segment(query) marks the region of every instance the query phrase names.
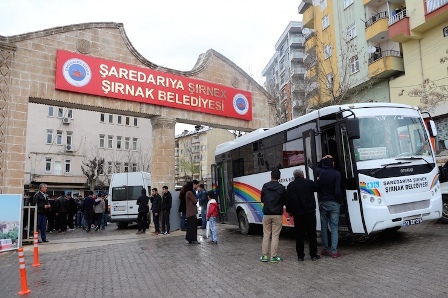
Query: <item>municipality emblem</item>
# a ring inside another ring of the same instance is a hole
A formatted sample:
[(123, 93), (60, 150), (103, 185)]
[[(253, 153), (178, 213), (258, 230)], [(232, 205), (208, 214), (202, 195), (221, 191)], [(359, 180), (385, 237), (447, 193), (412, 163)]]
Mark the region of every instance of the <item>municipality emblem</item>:
[(66, 81), (73, 86), (78, 87), (82, 87), (86, 85), (90, 82), (92, 75), (91, 70), (89, 66), (86, 62), (82, 60), (77, 58), (73, 58), (66, 61), (64, 64), (62, 69), (63, 75)]
[(240, 115), (246, 115), (249, 109), (249, 104), (247, 98), (242, 94), (236, 94), (233, 99), (233, 104), (234, 110)]

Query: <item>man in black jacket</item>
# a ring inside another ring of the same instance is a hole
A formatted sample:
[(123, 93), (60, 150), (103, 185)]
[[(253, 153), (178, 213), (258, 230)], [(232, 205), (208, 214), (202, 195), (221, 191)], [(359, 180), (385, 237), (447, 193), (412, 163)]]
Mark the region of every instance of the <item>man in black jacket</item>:
[(139, 207), (138, 208), (138, 221), (137, 219), (138, 225), (138, 232), (135, 234), (145, 234), (146, 232), (147, 221), (147, 217), (149, 210), (149, 202), (150, 198), (146, 195), (146, 189), (142, 188), (141, 192), (141, 196), (138, 198), (136, 203)]
[(65, 191), (60, 191), (60, 196), (57, 201), (57, 210), (59, 225), (59, 233), (66, 233), (67, 225), (67, 219), (68, 205), (68, 201), (65, 194)]
[(286, 210), (292, 217), (293, 215), (296, 241), (296, 250), (299, 261), (304, 261), (304, 243), (305, 233), (307, 234), (309, 242), (309, 252), (312, 260), (315, 261), (321, 258), (317, 253), (316, 224), (316, 204), (314, 194), (318, 189), (317, 185), (314, 181), (304, 178), (304, 173), (300, 168), (293, 171), (294, 181), (290, 182), (287, 188)]
[(152, 191), (152, 196), (150, 197), (151, 203), (151, 210), (153, 213), (153, 219), (155, 227), (155, 231), (152, 235), (159, 235), (160, 233), (159, 219), (161, 210), (161, 197), (158, 193), (158, 192), (157, 188), (153, 188)]
[[(263, 232), (262, 253), (261, 262), (268, 262), (268, 256), (269, 243), (271, 246), (271, 255), (270, 262), (275, 263), (283, 259), (277, 255), (279, 236), (282, 228), (283, 206), (285, 205), (286, 193), (285, 187), (277, 181), (280, 179), (280, 170), (274, 169), (271, 173), (271, 181), (264, 184), (261, 191), (261, 201), (263, 204)], [(270, 241), (271, 236), (272, 236), (272, 240)]]
[[(341, 194), (340, 184), (341, 176), (339, 172), (334, 169), (334, 163), (332, 155), (327, 155), (320, 162), (321, 166), (318, 169), (319, 201), (319, 205), (321, 224), (321, 234), (323, 249), (320, 255), (336, 258), (340, 256), (338, 249), (338, 227), (340, 210)], [(328, 225), (330, 225), (331, 235), (331, 246), (328, 242)]]
[(162, 234), (165, 235), (170, 234), (170, 212), (172, 205), (172, 196), (170, 192), (169, 193), (168, 188), (167, 186), (163, 186), (162, 188), (162, 192), (163, 194), (161, 206), (162, 214)]
[(51, 206), (48, 202), (46, 193), (47, 189), (47, 185), (43, 183), (39, 185), (39, 191), (35, 194), (33, 198), (33, 202), (37, 207), (37, 227), (38, 231), (40, 228), (42, 242), (50, 242), (46, 239), (47, 211)]

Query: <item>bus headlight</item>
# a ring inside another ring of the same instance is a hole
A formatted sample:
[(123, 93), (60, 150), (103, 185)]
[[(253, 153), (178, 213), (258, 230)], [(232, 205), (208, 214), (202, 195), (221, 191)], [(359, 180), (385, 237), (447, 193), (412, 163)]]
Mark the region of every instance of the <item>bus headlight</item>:
[(378, 204), (381, 204), (382, 201), (379, 197), (378, 202)]
[(373, 204), (375, 200), (372, 196), (370, 199), (371, 204), (372, 202)]

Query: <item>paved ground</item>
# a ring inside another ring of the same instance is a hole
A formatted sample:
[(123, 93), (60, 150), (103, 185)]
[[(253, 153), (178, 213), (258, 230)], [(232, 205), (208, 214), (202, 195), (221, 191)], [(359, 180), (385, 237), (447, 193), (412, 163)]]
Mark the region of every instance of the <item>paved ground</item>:
[[(64, 235), (49, 234), (50, 243), (39, 245), (41, 267), (33, 268), (33, 246), (25, 246), (25, 252), (28, 286), (31, 291), (29, 297), (244, 297), (448, 297), (448, 225), (430, 222), (405, 228), (392, 235), (382, 235), (354, 244), (344, 241), (340, 243), (341, 258), (335, 259), (327, 257), (313, 263), (309, 258), (303, 263), (298, 262), (295, 253), (295, 243), (289, 231), (282, 233), (279, 252), (284, 258), (283, 262), (273, 264), (260, 262), (261, 235), (244, 236), (238, 233), (234, 226), (219, 225), (219, 245), (209, 245), (200, 236), (201, 245), (190, 245), (185, 243), (183, 232), (177, 231), (168, 236), (135, 235), (135, 227), (119, 231), (115, 225), (108, 226), (105, 231), (87, 233), (79, 229)], [(0, 255), (0, 297), (16, 297), (20, 287), (18, 259), (16, 252), (8, 252)]]

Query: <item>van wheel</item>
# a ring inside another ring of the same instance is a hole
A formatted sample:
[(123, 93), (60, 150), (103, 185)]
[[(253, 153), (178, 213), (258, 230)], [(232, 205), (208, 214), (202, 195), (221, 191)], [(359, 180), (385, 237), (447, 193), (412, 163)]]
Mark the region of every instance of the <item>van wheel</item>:
[(118, 222), (116, 223), (118, 227), (118, 228), (123, 229), (127, 228), (128, 224), (128, 222)]
[(246, 213), (242, 210), (238, 212), (238, 219), (239, 227), (241, 234), (246, 235), (248, 235), (250, 232), (251, 231), (249, 221), (248, 221)]

